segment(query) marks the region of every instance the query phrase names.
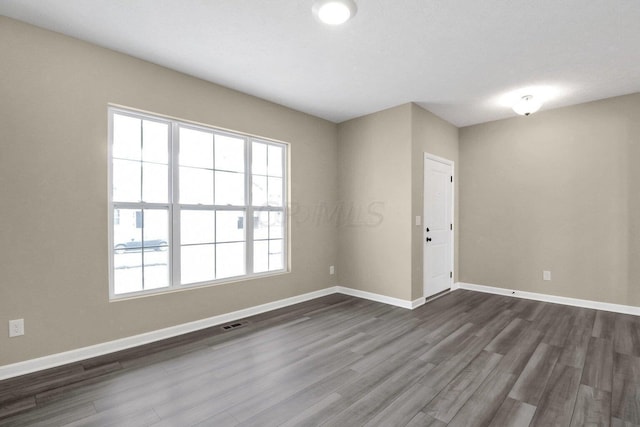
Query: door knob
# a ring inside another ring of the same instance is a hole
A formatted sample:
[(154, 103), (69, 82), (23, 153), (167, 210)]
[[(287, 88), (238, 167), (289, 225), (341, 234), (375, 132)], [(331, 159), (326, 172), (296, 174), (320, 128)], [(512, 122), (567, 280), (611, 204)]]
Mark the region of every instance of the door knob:
[(426, 240), (426, 242), (429, 242), (433, 240), (429, 237), (427, 237)]
[(427, 226), (426, 231), (427, 232), (431, 231), (430, 230)]

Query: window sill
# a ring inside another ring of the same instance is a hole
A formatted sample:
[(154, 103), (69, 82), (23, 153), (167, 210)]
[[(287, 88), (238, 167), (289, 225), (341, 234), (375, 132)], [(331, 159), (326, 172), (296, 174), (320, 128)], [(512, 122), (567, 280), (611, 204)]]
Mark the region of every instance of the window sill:
[(291, 270), (281, 270), (276, 272), (260, 273), (234, 277), (211, 282), (203, 282), (185, 285), (181, 285), (169, 288), (161, 288), (118, 295), (111, 295), (108, 302), (117, 302), (162, 295), (194, 290), (213, 287), (241, 282), (247, 282), (255, 280), (268, 278), (290, 274)]

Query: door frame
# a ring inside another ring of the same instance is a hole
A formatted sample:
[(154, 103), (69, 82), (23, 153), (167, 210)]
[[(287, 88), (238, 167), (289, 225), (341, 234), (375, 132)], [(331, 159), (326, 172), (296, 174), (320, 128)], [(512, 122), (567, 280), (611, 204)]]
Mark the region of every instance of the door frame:
[(456, 232), (455, 213), (455, 162), (451, 160), (425, 152), (423, 154), (423, 192), (423, 200), (422, 243), (421, 241), (423, 270), (422, 279), (423, 284), (422, 289), (424, 298), (431, 298), (439, 296), (439, 294), (430, 297), (426, 297), (425, 293), (426, 259), (425, 247), (426, 231), (426, 226), (425, 222), (426, 216), (426, 184), (425, 180), (426, 176), (425, 172), (427, 160), (439, 162), (451, 166), (451, 175), (454, 179), (451, 186), (451, 190), (450, 211), (451, 215), (450, 222), (452, 224), (451, 237), (450, 270), (452, 274), (450, 280), (450, 290), (454, 290), (455, 258), (455, 236)]

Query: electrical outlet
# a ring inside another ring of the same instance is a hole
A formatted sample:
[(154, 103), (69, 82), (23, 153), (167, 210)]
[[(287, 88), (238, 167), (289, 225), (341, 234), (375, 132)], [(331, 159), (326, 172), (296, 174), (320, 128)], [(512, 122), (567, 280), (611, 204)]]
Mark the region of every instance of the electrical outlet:
[(329, 273), (330, 275), (334, 275), (335, 273), (335, 268), (333, 265), (329, 267)]
[(24, 319), (17, 319), (15, 320), (10, 320), (9, 323), (9, 337), (15, 337), (24, 335)]
[(549, 271), (543, 271), (543, 280), (548, 281), (552, 280), (551, 279), (551, 272)]

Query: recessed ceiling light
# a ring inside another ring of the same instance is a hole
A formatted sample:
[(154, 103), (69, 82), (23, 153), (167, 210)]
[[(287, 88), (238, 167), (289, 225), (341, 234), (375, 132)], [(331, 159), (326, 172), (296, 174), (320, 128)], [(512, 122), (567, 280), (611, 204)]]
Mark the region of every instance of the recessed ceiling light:
[(314, 4), (312, 9), (315, 17), (321, 22), (328, 25), (339, 25), (344, 23), (354, 16), (357, 10), (357, 6), (353, 0), (317, 0)]
[(534, 113), (539, 110), (541, 106), (541, 102), (536, 99), (534, 99), (532, 95), (526, 95), (521, 98), (517, 103), (513, 105), (513, 109), (517, 114), (527, 116)]

